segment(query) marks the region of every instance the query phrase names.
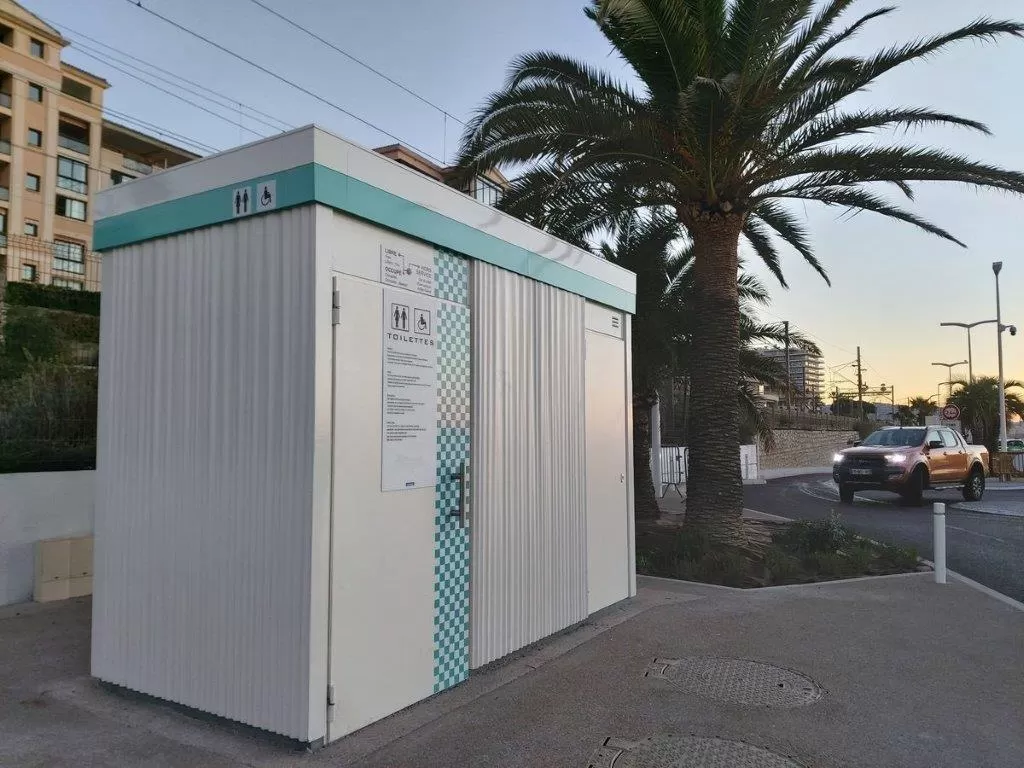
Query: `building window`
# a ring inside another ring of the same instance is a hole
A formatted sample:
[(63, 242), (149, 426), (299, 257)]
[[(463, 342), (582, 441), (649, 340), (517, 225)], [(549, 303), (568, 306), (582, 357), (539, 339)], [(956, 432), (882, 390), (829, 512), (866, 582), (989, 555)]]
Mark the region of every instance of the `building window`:
[(113, 185), (117, 185), (135, 179), (136, 177), (113, 169), (110, 173), (110, 178)]
[(473, 183), (473, 195), (478, 202), (493, 206), (498, 202), (502, 191), (500, 187), (494, 183), (481, 177), (477, 177)]
[(42, 132), (36, 129), (29, 128), (28, 131), (28, 145), (34, 147), (41, 147), (43, 142), (43, 136)]
[(61, 84), (61, 91), (65, 94), (86, 102), (92, 102), (92, 88), (75, 80), (64, 77)]
[(28, 96), (31, 101), (42, 103), (43, 99), (43, 87), (33, 83), (28, 83)]
[(80, 291), (83, 289), (83, 285), (81, 281), (65, 279), (57, 277), (52, 277), (51, 282), (52, 286), (66, 289)]
[(14, 42), (14, 29), (6, 25), (0, 24), (0, 43), (13, 48)]
[(77, 274), (84, 274), (84, 246), (80, 243), (57, 240), (53, 243), (54, 269)]
[(35, 222), (25, 221), (23, 230), (25, 235), (32, 237), (38, 237), (38, 224)]
[(34, 38), (30, 39), (30, 52), (32, 56), (39, 58), (45, 58), (45, 47), (44, 43)]
[(64, 157), (58, 157), (57, 186), (79, 194), (87, 194), (88, 189), (87, 182), (88, 167), (85, 163)]
[(27, 282), (37, 282), (37, 269), (35, 265), (26, 263), (21, 266), (21, 280)]
[(82, 221), (86, 221), (86, 203), (82, 201), (57, 195), (56, 201), (56, 213), (61, 216)]
[(37, 192), (40, 190), (41, 179), (39, 175), (28, 173), (26, 173), (25, 188), (30, 191)]

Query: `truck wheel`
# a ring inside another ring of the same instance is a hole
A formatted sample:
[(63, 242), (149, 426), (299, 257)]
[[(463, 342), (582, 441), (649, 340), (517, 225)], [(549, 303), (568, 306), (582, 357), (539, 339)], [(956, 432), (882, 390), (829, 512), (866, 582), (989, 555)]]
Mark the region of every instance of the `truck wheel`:
[(846, 483), (839, 483), (839, 493), (840, 501), (845, 504), (852, 504), (854, 501), (854, 489)]
[(985, 478), (984, 473), (979, 467), (975, 466), (971, 471), (963, 488), (963, 498), (967, 501), (980, 501), (984, 495), (985, 487)]
[(913, 471), (909, 479), (906, 487), (902, 492), (902, 500), (905, 505), (910, 506), (921, 506), (923, 499), (923, 493), (926, 483), (924, 470), (919, 467)]

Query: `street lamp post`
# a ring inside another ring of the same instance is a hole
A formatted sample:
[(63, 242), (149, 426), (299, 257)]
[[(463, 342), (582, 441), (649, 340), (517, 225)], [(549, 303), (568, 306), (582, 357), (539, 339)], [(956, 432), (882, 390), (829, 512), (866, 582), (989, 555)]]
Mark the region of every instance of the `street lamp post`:
[(975, 327), (986, 324), (997, 323), (997, 320), (985, 320), (972, 323), (950, 322), (942, 322), (939, 326), (948, 327), (960, 327), (966, 329), (968, 346), (968, 353), (969, 381), (973, 384), (973, 362), (971, 336), (971, 330)]
[(999, 442), (1000, 452), (1005, 453), (1007, 449), (1006, 438), (1006, 412), (1003, 355), (1002, 338), (1003, 326), (1001, 322), (1001, 313), (999, 283), (999, 275), (1002, 268), (1002, 262), (993, 262), (992, 267), (995, 276), (996, 288), (996, 314), (998, 361), (998, 388), (999, 410)]
[(953, 383), (952, 378), (952, 368), (961, 365), (968, 365), (969, 361), (966, 360), (953, 363), (932, 362), (933, 366), (947, 367), (948, 373), (948, 378), (949, 396), (951, 396)]

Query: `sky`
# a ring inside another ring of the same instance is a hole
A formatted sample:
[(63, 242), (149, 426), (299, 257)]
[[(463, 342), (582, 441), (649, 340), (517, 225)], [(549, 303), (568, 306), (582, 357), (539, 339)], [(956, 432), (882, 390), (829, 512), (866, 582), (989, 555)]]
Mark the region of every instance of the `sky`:
[[(104, 106), (221, 150), (285, 128), (314, 123), (369, 147), (398, 141), (442, 161), (452, 160), (463, 125), (488, 94), (502, 85), (509, 61), (525, 51), (550, 50), (583, 59), (631, 82), (633, 77), (582, 12), (584, 0), (519, 0), (515, 4), (459, 0), (417, 4), (408, 0), (260, 0), (448, 112), (451, 118), (264, 11), (251, 0), (143, 0), (142, 4), (363, 118), (363, 123), (178, 30), (126, 0), (25, 0), (25, 6), (62, 30), (72, 42), (63, 58), (110, 81)], [(792, 251), (782, 263), (790, 288), (783, 290), (763, 268), (754, 267), (771, 290), (772, 303), (763, 316), (769, 322), (784, 319), (818, 343), (840, 388), (856, 377), (853, 362), (861, 346), (867, 385), (895, 387), (896, 400), (935, 393), (948, 371), (930, 364), (967, 359), (965, 331), (938, 327), (941, 321), (970, 322), (995, 318), (995, 283), (990, 263), (1001, 259), (1003, 322), (1022, 326), (1017, 338), (1003, 334), (1006, 378), (1024, 379), (1024, 199), (952, 185), (918, 185), (914, 210), (965, 241), (967, 249), (868, 212), (854, 216), (813, 204), (796, 210), (808, 219), (815, 249), (833, 281), (831, 288)], [(987, 123), (993, 136), (944, 129), (878, 137), (877, 142), (911, 142), (945, 148), (1012, 169), (1024, 170), (1024, 114), (1019, 73), (1024, 71), (1024, 41), (1005, 40), (996, 45), (968, 44), (886, 75), (859, 103), (875, 106), (924, 106), (956, 113)], [(948, 31), (981, 16), (1004, 18), (1019, 4), (1004, 0), (860, 0), (852, 13), (895, 4), (900, 10), (866, 28), (846, 50), (861, 54), (921, 36)], [(233, 108), (212, 104), (167, 83), (157, 84), (224, 116), (220, 119), (118, 71), (109, 59), (126, 53), (140, 59), (228, 96)], [(991, 324), (973, 331), (974, 375), (996, 375), (996, 332)], [(263, 125), (234, 102), (249, 106), (274, 117)], [(87, 38), (114, 47), (115, 54)], [(91, 57), (99, 49), (107, 61)], [(966, 365), (954, 373), (966, 377)]]

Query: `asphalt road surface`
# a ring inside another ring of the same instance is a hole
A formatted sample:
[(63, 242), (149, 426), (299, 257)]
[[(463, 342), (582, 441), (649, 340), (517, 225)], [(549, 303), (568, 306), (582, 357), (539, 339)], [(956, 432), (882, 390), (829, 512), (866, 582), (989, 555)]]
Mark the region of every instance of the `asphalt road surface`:
[[(769, 481), (766, 485), (745, 487), (745, 507), (793, 519), (823, 519), (836, 510), (845, 523), (862, 534), (879, 541), (915, 547), (922, 558), (932, 559), (933, 523), (932, 502), (947, 502), (947, 566), (954, 571), (1020, 601), (1024, 601), (1024, 517), (1002, 516), (951, 509), (949, 505), (963, 500), (959, 492), (925, 492), (925, 506), (918, 508), (900, 506), (898, 496), (881, 492), (858, 493), (853, 505), (840, 504), (836, 487), (829, 475), (815, 475)], [(985, 501), (1004, 500), (1018, 507), (1024, 500), (1024, 491), (990, 491), (986, 492)]]

